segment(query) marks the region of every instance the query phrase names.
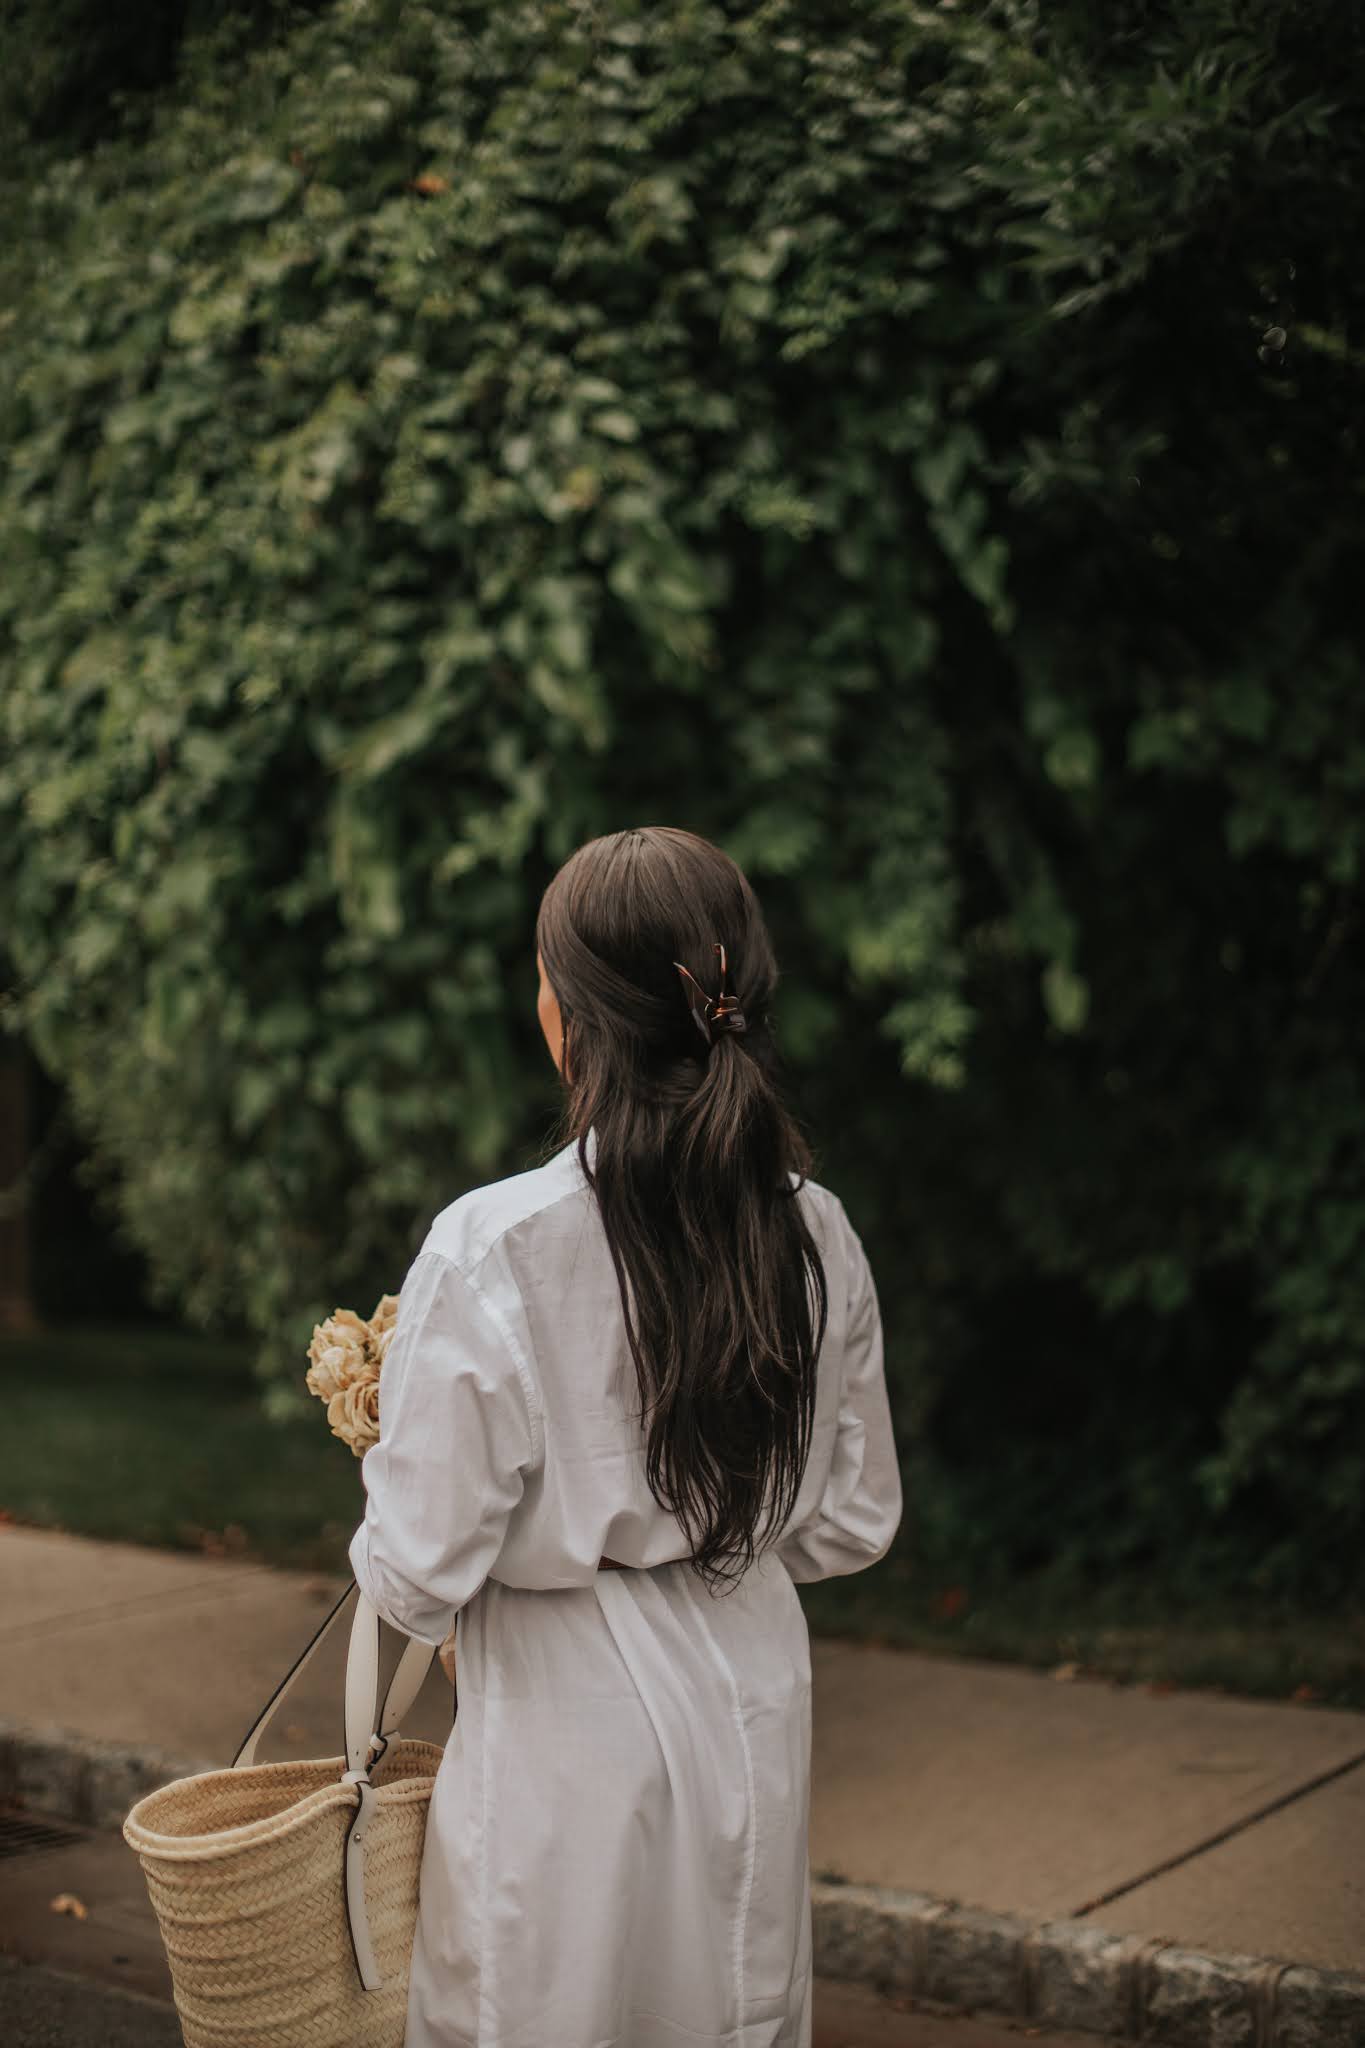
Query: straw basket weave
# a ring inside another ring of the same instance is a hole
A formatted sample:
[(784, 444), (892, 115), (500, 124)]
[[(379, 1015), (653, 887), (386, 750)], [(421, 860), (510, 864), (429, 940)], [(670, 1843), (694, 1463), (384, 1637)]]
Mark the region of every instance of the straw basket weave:
[[(186, 2048), (402, 2048), (424, 1831), (433, 1781), (443, 1753), (435, 1744), (386, 1736), (386, 1726), (409, 1707), (432, 1655), (429, 1646), (411, 1644), (380, 1715), (360, 1713), (366, 1673), (356, 1676), (357, 1633), (353, 1631), (347, 1683), (347, 1757), (263, 1764), (251, 1761), (261, 1731), (322, 1634), (321, 1630), (240, 1751), (238, 1765), (182, 1778), (142, 1798), (125, 1818), (123, 1834), (139, 1855), (165, 1946)], [(362, 1600), (356, 1628), (368, 1628), (374, 1612)], [(377, 1679), (377, 1617), (373, 1669)], [(376, 1742), (383, 1754), (369, 1765)]]

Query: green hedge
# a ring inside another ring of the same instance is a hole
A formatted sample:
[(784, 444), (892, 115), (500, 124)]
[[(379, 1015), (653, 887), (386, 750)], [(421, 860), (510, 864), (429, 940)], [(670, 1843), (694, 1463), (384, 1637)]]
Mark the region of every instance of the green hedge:
[(548, 874), (584, 836), (630, 823), (683, 822), (724, 842), (763, 892), (786, 967), (781, 1030), (801, 1104), (877, 1261), (911, 1483), (908, 1535), (935, 1570), (1184, 1570), (1316, 1598), (1358, 1583), (1365, 1521), (1365, 1120), (1360, 923), (1365, 717), (1352, 589), (1361, 542), (1363, 53), (1357, 17), (1287, 0), (1092, 9), (875, 0), (471, 5), (347, 0), (260, 43), (239, 24), (192, 38), (144, 133), (32, 156), (0, 350), (1, 923), (13, 971), (9, 1016), (69, 1088), (165, 1296), (202, 1321), (246, 1314), (282, 1402), (317, 1313), (392, 1285), (425, 1217), (466, 1183), (526, 1163), (556, 1098), (534, 1019), (533, 911)]

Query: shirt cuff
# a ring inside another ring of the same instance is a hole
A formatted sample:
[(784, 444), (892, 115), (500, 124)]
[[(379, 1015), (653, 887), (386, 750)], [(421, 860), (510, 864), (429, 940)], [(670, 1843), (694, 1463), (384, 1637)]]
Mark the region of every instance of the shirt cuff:
[(419, 1610), (397, 1596), (379, 1574), (370, 1555), (369, 1528), (363, 1520), (353, 1535), (348, 1552), (350, 1565), (359, 1590), (369, 1601), (381, 1618), (403, 1634), (438, 1648), (444, 1643), (454, 1622), (454, 1609), (435, 1609), (428, 1603), (422, 1603)]

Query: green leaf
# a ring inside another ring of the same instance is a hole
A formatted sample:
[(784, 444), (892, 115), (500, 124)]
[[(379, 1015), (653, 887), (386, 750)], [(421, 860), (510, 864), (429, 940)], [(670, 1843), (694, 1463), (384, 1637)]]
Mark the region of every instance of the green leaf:
[(1089, 1016), (1090, 994), (1086, 981), (1063, 962), (1054, 960), (1048, 963), (1040, 979), (1044, 1004), (1051, 1022), (1062, 1032), (1070, 1035), (1084, 1031)]

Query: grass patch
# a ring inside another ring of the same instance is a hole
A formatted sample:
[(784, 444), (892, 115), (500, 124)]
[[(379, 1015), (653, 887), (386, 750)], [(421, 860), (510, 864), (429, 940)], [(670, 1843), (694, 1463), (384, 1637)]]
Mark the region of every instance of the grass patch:
[(136, 1331), (81, 1326), (0, 1342), (0, 1375), (6, 1426), (0, 1437), (0, 1510), (16, 1521), (96, 1537), (177, 1548), (237, 1553), (280, 1565), (346, 1571), (345, 1547), (364, 1510), (358, 1463), (328, 1430), (321, 1410), (289, 1423), (271, 1423), (261, 1415), (259, 1390), (243, 1362), (247, 1347), (164, 1329)]
[(1061, 1680), (1102, 1680), (1160, 1690), (1198, 1688), (1251, 1697), (1365, 1709), (1365, 1613), (1326, 1615), (1210, 1597), (1196, 1604), (1146, 1581), (1088, 1590), (1037, 1578), (972, 1597), (959, 1588), (931, 1589), (904, 1559), (892, 1557), (861, 1575), (799, 1588), (813, 1633), (896, 1647), (1006, 1661), (1056, 1673)]
[[(0, 1343), (0, 1376), (6, 1427), (0, 1438), (0, 1511), (16, 1521), (114, 1540), (239, 1554), (268, 1563), (345, 1572), (347, 1543), (364, 1509), (358, 1463), (327, 1430), (321, 1408), (287, 1424), (266, 1421), (240, 1346), (190, 1333), (74, 1326)], [(892, 1557), (865, 1573), (800, 1588), (812, 1631), (826, 1636), (1011, 1662), (1071, 1676), (1155, 1687), (1210, 1688), (1247, 1696), (1365, 1708), (1365, 1614), (1326, 1616), (1211, 1599), (1196, 1607), (1148, 1583), (1086, 1591), (1038, 1580), (979, 1595), (931, 1586), (902, 1558)]]

